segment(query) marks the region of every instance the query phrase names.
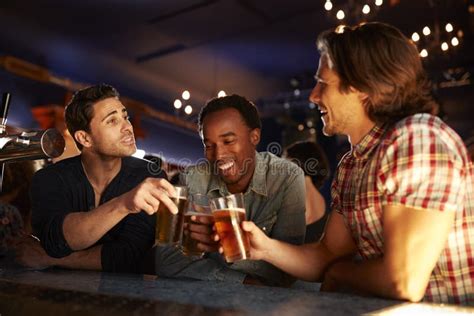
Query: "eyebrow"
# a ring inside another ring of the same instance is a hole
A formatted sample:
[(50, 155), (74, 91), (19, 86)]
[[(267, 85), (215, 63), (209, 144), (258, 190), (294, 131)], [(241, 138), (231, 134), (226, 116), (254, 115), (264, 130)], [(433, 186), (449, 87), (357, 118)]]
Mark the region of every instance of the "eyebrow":
[[(112, 111), (105, 116), (101, 121), (102, 122), (108, 118), (108, 117), (118, 113), (118, 111), (116, 110), (114, 110)], [(124, 106), (122, 109), (122, 113), (126, 113), (127, 111), (127, 110)]]
[[(233, 132), (227, 132), (218, 136), (219, 138), (223, 138), (231, 136), (235, 136), (237, 135)], [(208, 140), (208, 138), (204, 138), (203, 141), (203, 142), (207, 142)]]
[(224, 138), (229, 136), (233, 136), (237, 135), (233, 132), (229, 132), (219, 135), (220, 138)]

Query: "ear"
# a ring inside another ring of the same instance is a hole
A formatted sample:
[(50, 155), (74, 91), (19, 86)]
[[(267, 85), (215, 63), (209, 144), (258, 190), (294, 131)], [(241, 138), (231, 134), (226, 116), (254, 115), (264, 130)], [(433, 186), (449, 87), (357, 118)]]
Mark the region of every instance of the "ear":
[(368, 94), (357, 89), (351, 86), (350, 85), (349, 91), (357, 94), (359, 99), (362, 103), (365, 103), (368, 99), (369, 98)]
[(83, 130), (79, 130), (74, 133), (74, 137), (76, 141), (82, 145), (83, 147), (88, 148), (92, 146), (92, 140), (90, 136), (87, 132)]
[(261, 135), (261, 130), (258, 128), (254, 128), (256, 129), (251, 130), (250, 134), (250, 138), (251, 142), (254, 146), (257, 146), (259, 144)]

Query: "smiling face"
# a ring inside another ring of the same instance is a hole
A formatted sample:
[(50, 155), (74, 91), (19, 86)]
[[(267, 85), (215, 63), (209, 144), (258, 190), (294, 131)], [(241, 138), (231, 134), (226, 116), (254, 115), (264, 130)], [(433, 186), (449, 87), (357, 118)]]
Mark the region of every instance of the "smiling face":
[(118, 99), (113, 97), (102, 100), (93, 105), (93, 113), (90, 125), (89, 132), (85, 133), (81, 141), (85, 149), (89, 150), (101, 156), (118, 157), (124, 157), (132, 155), (136, 150), (135, 140), (132, 126), (129, 120), (128, 114), (126, 109)]
[(255, 167), (255, 153), (256, 147), (260, 139), (260, 128), (252, 129), (247, 126), (240, 113), (235, 108), (225, 108), (225, 109), (207, 114), (203, 121), (202, 128), (202, 137), (205, 150), (205, 156), (213, 166), (214, 170), (226, 184), (229, 192), (233, 193), (244, 192), (248, 186), (252, 178)]
[(323, 133), (327, 136), (338, 134), (350, 135), (360, 128), (360, 122), (367, 119), (362, 102), (363, 94), (351, 87), (347, 92), (340, 91), (340, 79), (336, 72), (330, 66), (330, 61), (327, 55), (323, 54), (320, 59), (319, 66), (316, 76), (317, 83), (310, 95), (310, 101), (318, 105), (324, 126)]

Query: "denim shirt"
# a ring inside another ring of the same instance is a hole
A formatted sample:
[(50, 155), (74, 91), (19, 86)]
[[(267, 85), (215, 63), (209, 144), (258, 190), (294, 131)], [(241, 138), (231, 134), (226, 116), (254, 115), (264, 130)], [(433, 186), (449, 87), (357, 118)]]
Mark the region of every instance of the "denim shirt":
[[(305, 236), (305, 188), (303, 171), (296, 164), (280, 158), (270, 153), (256, 153), (256, 165), (253, 177), (244, 195), (246, 211), (246, 219), (252, 221), (267, 235), (272, 238), (294, 244), (302, 244)], [(220, 275), (222, 280), (242, 281), (247, 274), (260, 279), (268, 285), (289, 285), (292, 279), (285, 273), (264, 261), (246, 260), (239, 261), (232, 264), (226, 264), (218, 253), (212, 253), (203, 261), (210, 260), (215, 261), (206, 263), (201, 260), (193, 264), (201, 271), (194, 271), (201, 274)], [(189, 168), (182, 174), (181, 183), (187, 186), (190, 194), (200, 193), (207, 194), (210, 198), (224, 196), (230, 194), (225, 184), (212, 170), (208, 163), (203, 163)], [(180, 270), (181, 274), (175, 275), (190, 277), (194, 269), (192, 264), (185, 268)], [(235, 274), (238, 270), (240, 274)]]

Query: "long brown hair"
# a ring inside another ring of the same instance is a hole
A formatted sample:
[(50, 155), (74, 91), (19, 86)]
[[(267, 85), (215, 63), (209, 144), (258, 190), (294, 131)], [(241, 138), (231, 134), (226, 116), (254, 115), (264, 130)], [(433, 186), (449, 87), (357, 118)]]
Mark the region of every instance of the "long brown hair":
[(432, 113), (436, 105), (430, 93), (430, 86), (422, 66), (416, 46), (395, 27), (383, 23), (373, 22), (358, 25), (354, 27), (340, 26), (334, 30), (329, 30), (320, 34), (317, 41), (318, 48), (321, 54), (327, 54), (332, 64), (332, 68), (339, 76), (341, 81), (340, 88), (342, 92), (347, 92), (352, 87), (368, 95), (365, 105), (367, 114), (372, 121), (379, 123), (392, 122), (417, 113)]

